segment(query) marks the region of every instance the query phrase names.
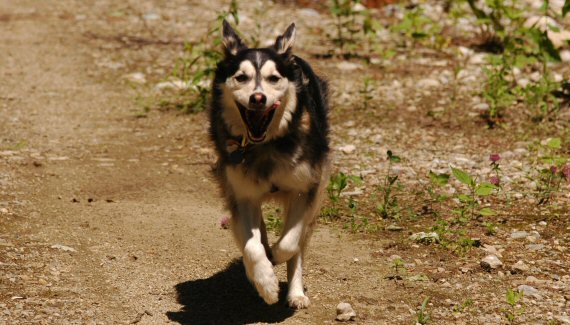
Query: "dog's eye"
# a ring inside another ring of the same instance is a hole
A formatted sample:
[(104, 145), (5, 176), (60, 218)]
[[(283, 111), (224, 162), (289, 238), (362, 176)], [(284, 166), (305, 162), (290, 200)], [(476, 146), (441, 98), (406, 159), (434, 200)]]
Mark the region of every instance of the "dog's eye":
[(236, 81), (241, 82), (239, 83), (244, 82), (245, 82), (250, 79), (249, 78), (248, 76), (244, 74), (241, 74), (235, 77)]
[(274, 84), (278, 82), (281, 78), (279, 76), (275, 75), (272, 75), (267, 78), (267, 79), (269, 82)]

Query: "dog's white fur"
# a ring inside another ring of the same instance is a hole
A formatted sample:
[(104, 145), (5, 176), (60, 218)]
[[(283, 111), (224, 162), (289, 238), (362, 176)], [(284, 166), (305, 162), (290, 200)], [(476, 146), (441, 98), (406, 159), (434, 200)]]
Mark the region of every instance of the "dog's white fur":
[[(263, 179), (251, 174), (243, 164), (225, 164), (220, 172), (223, 190), (230, 202), (232, 213), (232, 231), (243, 256), (246, 274), (266, 303), (271, 304), (278, 302), (279, 284), (272, 265), (287, 262), (287, 276), (289, 288), (287, 298), (290, 306), (297, 309), (309, 307), (309, 299), (304, 292), (302, 277), (303, 255), (312, 231), (324, 188), (328, 182), (329, 168), (328, 158), (323, 162), (313, 165), (308, 161), (301, 161), (302, 147), (291, 156), (270, 156), (273, 167), (270, 174)], [(261, 65), (262, 59), (258, 57), (252, 61), (257, 61), (258, 69), (248, 60), (241, 62), (237, 71), (223, 83), (217, 85), (221, 91), (223, 110), (221, 114), (222, 120), (230, 134), (235, 137), (246, 136), (248, 131), (235, 101), (248, 108), (250, 97), (259, 92), (266, 96), (266, 108), (279, 101), (281, 107), (275, 110), (274, 116), (267, 129), (265, 137), (261, 143), (267, 142), (286, 134), (298, 105), (296, 95), (297, 85), (280, 75), (274, 61), (268, 60)], [(270, 199), (278, 200), (284, 207), (284, 226), (278, 241), (270, 248), (261, 209), (261, 204)], [(276, 52), (280, 54), (288, 52), (294, 43), (295, 33), (294, 25), (291, 25), (285, 34), (277, 39), (275, 46)], [(224, 31), (224, 43), (227, 53), (234, 56), (243, 45), (231, 27)], [(306, 113), (300, 126), (307, 132), (311, 118)], [(279, 188), (278, 192), (273, 193), (273, 188)], [(255, 76), (258, 70), (261, 76)]]

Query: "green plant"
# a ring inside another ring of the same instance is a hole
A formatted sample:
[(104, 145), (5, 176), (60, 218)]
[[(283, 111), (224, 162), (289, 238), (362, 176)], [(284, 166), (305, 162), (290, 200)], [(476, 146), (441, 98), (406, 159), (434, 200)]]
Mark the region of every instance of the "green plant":
[[(337, 174), (330, 175), (329, 183), (326, 189), (328, 197), (332, 204), (332, 206), (324, 206), (321, 211), (321, 215), (325, 217), (332, 218), (339, 216), (339, 204), (341, 196), (342, 191), (346, 189), (350, 181), (351, 182), (357, 184), (362, 183), (362, 178), (357, 176), (345, 175), (342, 171)], [(351, 198), (349, 198), (349, 203), (348, 207), (355, 212), (356, 208), (356, 202)]]
[[(486, 0), (487, 11), (480, 9), (477, 5), (475, 0), (466, 0), (482, 29), (482, 33), (486, 35), (487, 43), (483, 46), (499, 55), (491, 55), (485, 69), (486, 79), (482, 94), (489, 105), (489, 110), (484, 116), (491, 128), (499, 123), (504, 115), (504, 111), (520, 98), (524, 101), (531, 110), (532, 120), (538, 122), (543, 120), (557, 112), (561, 101), (553, 95), (554, 91), (560, 89), (561, 84), (553, 80), (547, 64), (551, 62), (560, 62), (560, 55), (548, 36), (548, 30), (553, 30), (551, 26), (544, 27), (536, 26), (526, 27), (524, 23), (525, 19), (524, 11), (528, 8), (520, 8), (516, 2), (501, 0)], [(517, 85), (514, 73), (514, 68), (523, 69), (528, 66), (538, 66), (541, 72), (541, 78), (522, 88)], [(543, 0), (542, 15), (547, 16), (549, 12), (549, 0)]]
[(281, 209), (277, 208), (274, 209), (275, 214), (271, 213), (268, 213), (266, 219), (266, 224), (267, 230), (272, 231), (273, 231), (275, 235), (279, 236), (283, 228), (283, 222), (279, 215), (281, 213)]
[(535, 175), (528, 176), (529, 180), (536, 182), (536, 196), (538, 205), (546, 205), (550, 203), (554, 195), (559, 192), (564, 181), (570, 180), (570, 166), (566, 165), (568, 158), (564, 151), (561, 138), (550, 138), (544, 145), (540, 144), (537, 147), (537, 154), (538, 158), (535, 162)]
[(172, 83), (176, 85), (176, 91), (168, 97), (162, 99), (159, 103), (159, 107), (164, 108), (174, 108), (181, 111), (195, 113), (205, 110), (210, 94), (210, 82), (213, 76), (217, 62), (221, 60), (223, 56), (221, 49), (222, 40), (220, 30), (222, 21), (230, 16), (232, 17), (236, 24), (239, 24), (239, 17), (237, 0), (231, 0), (228, 11), (222, 11), (212, 23), (213, 27), (209, 28), (205, 36), (197, 42), (189, 42), (184, 45), (183, 55), (177, 60), (170, 76)]
[(474, 301), (470, 298), (467, 298), (464, 302), (459, 305), (456, 305), (453, 307), (453, 311), (456, 312), (461, 313), (465, 311), (465, 310), (474, 305)]
[(478, 199), (491, 195), (498, 187), (488, 182), (477, 183), (477, 179), (473, 177), (463, 170), (457, 168), (451, 167), (453, 175), (461, 183), (467, 186), (468, 190), (468, 193), (459, 193), (456, 197), (460, 203), (460, 208), (453, 211), (453, 212), (459, 215), (459, 220), (465, 220), (468, 215), (472, 220), (476, 215), (489, 216), (494, 215), (497, 213), (490, 208), (486, 207), (479, 209), (480, 204)]
[(388, 163), (386, 176), (384, 178), (384, 183), (378, 187), (378, 191), (380, 194), (380, 203), (378, 203), (376, 211), (383, 218), (391, 217), (395, 219), (399, 219), (400, 210), (397, 197), (394, 193), (395, 189), (401, 186), (401, 184), (397, 183), (398, 175), (392, 175), (391, 172), (393, 164), (400, 163), (402, 158), (393, 154), (391, 150), (388, 150), (386, 158)]
[(486, 228), (486, 234), (490, 236), (494, 236), (495, 235), (497, 231), (497, 227), (494, 223), (487, 221), (486, 221), (481, 224)]
[(431, 317), (429, 313), (427, 313), (427, 308), (430, 298), (431, 297), (426, 297), (423, 301), (421, 305), (416, 313), (417, 321), (417, 323), (422, 324), (426, 324), (431, 321)]
[(432, 45), (437, 48), (441, 48), (447, 44), (450, 41), (444, 37), (442, 33), (443, 27), (438, 22), (433, 20), (426, 15), (420, 5), (417, 5), (405, 12), (404, 16), (400, 22), (392, 26), (392, 31), (403, 35), (408, 40), (412, 40), (412, 48), (418, 43), (422, 43)]
[(352, 8), (361, 1), (357, 0), (332, 0), (330, 11), (335, 19), (335, 26), (336, 34), (333, 41), (339, 48), (342, 55), (348, 54), (345, 51), (347, 46), (353, 48), (356, 43), (355, 35), (361, 30), (361, 26), (358, 25), (356, 17), (359, 14)]
[(374, 80), (368, 76), (365, 76), (363, 80), (363, 84), (361, 89), (359, 91), (363, 104), (363, 109), (368, 109), (370, 104), (370, 101), (374, 98), (372, 94), (372, 92), (374, 88)]
[(519, 306), (519, 301), (523, 299), (524, 293), (521, 291), (515, 291), (509, 288), (506, 293), (505, 299), (509, 307), (507, 309), (503, 309), (503, 312), (509, 323), (514, 324), (517, 317), (524, 314), (524, 308)]

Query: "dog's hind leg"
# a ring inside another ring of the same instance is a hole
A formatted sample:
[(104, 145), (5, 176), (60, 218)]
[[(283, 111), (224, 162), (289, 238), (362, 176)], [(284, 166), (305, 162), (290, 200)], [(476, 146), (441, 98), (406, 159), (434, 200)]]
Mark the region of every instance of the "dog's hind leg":
[(243, 254), (243, 260), (247, 276), (253, 284), (260, 295), (267, 304), (275, 304), (278, 300), (279, 284), (271, 263), (267, 256), (263, 242), (262, 227), (262, 216), (260, 203), (247, 201), (243, 200), (236, 203), (232, 209), (232, 229), (239, 247)]
[(315, 199), (314, 190), (307, 193), (292, 193), (286, 201), (286, 209), (284, 227), (281, 236), (278, 241), (272, 248), (272, 257), (275, 264), (283, 263), (289, 260), (301, 252), (307, 238), (311, 231), (314, 221), (315, 213), (318, 205)]
[(287, 297), (288, 303), (291, 308), (297, 309), (301, 309), (309, 307), (310, 302), (309, 298), (305, 295), (304, 290), (302, 277), (303, 255), (303, 250), (297, 254), (287, 261), (288, 292)]

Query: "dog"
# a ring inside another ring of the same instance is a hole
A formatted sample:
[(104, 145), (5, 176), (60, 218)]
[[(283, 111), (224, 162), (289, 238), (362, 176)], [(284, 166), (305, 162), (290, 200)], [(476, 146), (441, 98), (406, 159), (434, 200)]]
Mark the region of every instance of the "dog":
[[(291, 53), (296, 33), (295, 23), (291, 24), (282, 35), (278, 36), (273, 46), (262, 48), (248, 48), (228, 22), (224, 20), (222, 30), (224, 57), (217, 65), (212, 86), (212, 97), (209, 114), (209, 129), (210, 137), (215, 146), (217, 157), (214, 173), (231, 215), (230, 223), (235, 240), (242, 253), (246, 275), (266, 304), (278, 303), (279, 283), (272, 266), (287, 262), (288, 295), (287, 300), (290, 308), (299, 309), (308, 307), (310, 302), (304, 291), (302, 275), (303, 258), (320, 208), (324, 190), (328, 182), (330, 161), (328, 113), (328, 86), (326, 81), (317, 75), (306, 61)], [(262, 203), (274, 199), (284, 205), (283, 230), (277, 242), (270, 248), (262, 213)]]

